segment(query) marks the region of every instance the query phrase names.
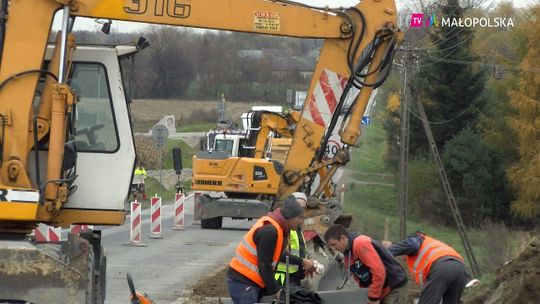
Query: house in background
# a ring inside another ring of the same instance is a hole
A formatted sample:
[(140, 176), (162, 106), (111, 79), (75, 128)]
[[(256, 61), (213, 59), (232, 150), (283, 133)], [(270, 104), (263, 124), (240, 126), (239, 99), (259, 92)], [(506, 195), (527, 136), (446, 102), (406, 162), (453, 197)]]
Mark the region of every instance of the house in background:
[(292, 78), (298, 76), (305, 80), (311, 79), (319, 53), (319, 49), (315, 49), (301, 56), (294, 56), (293, 51), (289, 49), (276, 49), (264, 48), (259, 50), (241, 50), (237, 51), (237, 57), (240, 58), (249, 59), (270, 60), (271, 75), (280, 78)]

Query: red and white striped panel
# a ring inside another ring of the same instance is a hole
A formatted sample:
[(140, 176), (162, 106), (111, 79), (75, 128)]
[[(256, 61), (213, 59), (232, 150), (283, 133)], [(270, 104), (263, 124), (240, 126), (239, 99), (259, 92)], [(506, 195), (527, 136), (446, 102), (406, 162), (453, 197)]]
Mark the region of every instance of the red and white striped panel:
[(75, 235), (79, 235), (82, 232), (88, 230), (93, 229), (93, 226), (91, 225), (71, 225), (71, 234)]
[(182, 228), (184, 225), (184, 213), (185, 215), (184, 208), (184, 197), (183, 193), (179, 193), (175, 194), (175, 202), (174, 206), (175, 214), (174, 227), (177, 228)]
[(131, 202), (131, 214), (130, 218), (131, 218), (130, 236), (131, 242), (141, 242), (141, 204), (136, 201), (135, 202)]
[(327, 69), (324, 69), (315, 87), (304, 108), (302, 116), (306, 119), (314, 122), (323, 127), (327, 127), (331, 120), (333, 114), (336, 109), (337, 105), (347, 83), (348, 79), (338, 74)]
[(52, 242), (57, 242), (61, 241), (62, 237), (62, 230), (61, 228), (49, 227), (49, 241)]
[(34, 236), (36, 241), (39, 242), (58, 242), (62, 240), (62, 230), (61, 228), (57, 228), (43, 224), (40, 223), (36, 229), (34, 229)]
[(161, 197), (151, 197), (151, 234), (154, 235), (158, 235), (158, 237), (161, 233)]

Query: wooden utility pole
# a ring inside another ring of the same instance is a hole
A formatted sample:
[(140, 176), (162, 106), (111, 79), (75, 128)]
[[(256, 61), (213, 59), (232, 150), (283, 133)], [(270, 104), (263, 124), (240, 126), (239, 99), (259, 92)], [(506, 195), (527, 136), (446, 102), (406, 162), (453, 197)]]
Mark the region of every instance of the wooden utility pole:
[(401, 123), (399, 144), (400, 142), (399, 179), (399, 218), (400, 222), (399, 231), (399, 238), (403, 240), (406, 236), (406, 214), (408, 195), (408, 167), (409, 145), (409, 133), (410, 117), (408, 97), (408, 72), (407, 68), (410, 64), (411, 55), (408, 51), (405, 55), (405, 63), (403, 64), (395, 62), (394, 63), (403, 69), (404, 76), (403, 77), (403, 87), (402, 96), (400, 104), (400, 117)]

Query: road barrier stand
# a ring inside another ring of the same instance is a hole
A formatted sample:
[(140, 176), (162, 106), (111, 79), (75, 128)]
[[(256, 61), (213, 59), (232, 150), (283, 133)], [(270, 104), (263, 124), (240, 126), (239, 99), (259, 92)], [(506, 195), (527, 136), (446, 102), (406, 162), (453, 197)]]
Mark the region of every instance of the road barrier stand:
[(123, 244), (129, 246), (146, 247), (146, 244), (142, 243), (141, 236), (141, 204), (136, 201), (130, 203), (131, 212), (130, 219), (130, 242)]
[(174, 224), (173, 229), (176, 230), (184, 230), (185, 221), (184, 194), (182, 193), (176, 193), (175, 195), (174, 212), (175, 215), (174, 220)]
[(149, 238), (156, 239), (162, 239), (161, 232), (161, 223), (162, 225), (161, 216), (161, 197), (158, 197), (156, 193), (155, 196), (151, 198), (151, 234), (150, 232)]
[(46, 242), (57, 243), (66, 239), (62, 237), (62, 229), (40, 223), (36, 229), (34, 229), (34, 235), (36, 242)]

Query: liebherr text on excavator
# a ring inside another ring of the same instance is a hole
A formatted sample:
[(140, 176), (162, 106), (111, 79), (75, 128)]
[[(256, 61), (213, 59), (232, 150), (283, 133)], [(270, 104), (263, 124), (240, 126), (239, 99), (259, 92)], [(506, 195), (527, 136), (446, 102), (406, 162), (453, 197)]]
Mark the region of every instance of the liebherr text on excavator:
[[(67, 228), (70, 224), (117, 225), (124, 223), (126, 203), (134, 166), (135, 154), (126, 99), (118, 59), (132, 54), (135, 49), (78, 46), (71, 29), (78, 17), (97, 18), (307, 38), (318, 38), (324, 40), (308, 93), (308, 100), (297, 123), (287, 159), (271, 187), (275, 187), (278, 198), (297, 190), (307, 178), (319, 173), (321, 191), (336, 170), (348, 161), (347, 146), (355, 144), (359, 134), (360, 120), (373, 89), (382, 84), (390, 69), (394, 51), (402, 36), (397, 27), (395, 0), (366, 0), (351, 8), (320, 8), (282, 0), (1, 0), (0, 7), (0, 194), (0, 299), (36, 303), (104, 303), (106, 258), (100, 243), (100, 231), (92, 231), (56, 244), (35, 242), (29, 235), (39, 222)], [(346, 146), (331, 159), (323, 159), (321, 150), (336, 125), (337, 117), (347, 100), (351, 100), (348, 116), (341, 128), (341, 140)], [(51, 32), (54, 15), (62, 10), (62, 30), (57, 34)], [(325, 203), (313, 199), (311, 206), (313, 210), (325, 211)], [(275, 169), (261, 158), (261, 165), (269, 174)], [(315, 211), (310, 215), (323, 221), (328, 220)], [(330, 85), (335, 96), (331, 99), (324, 99), (329, 93)], [(316, 106), (326, 100), (326, 109)]]

